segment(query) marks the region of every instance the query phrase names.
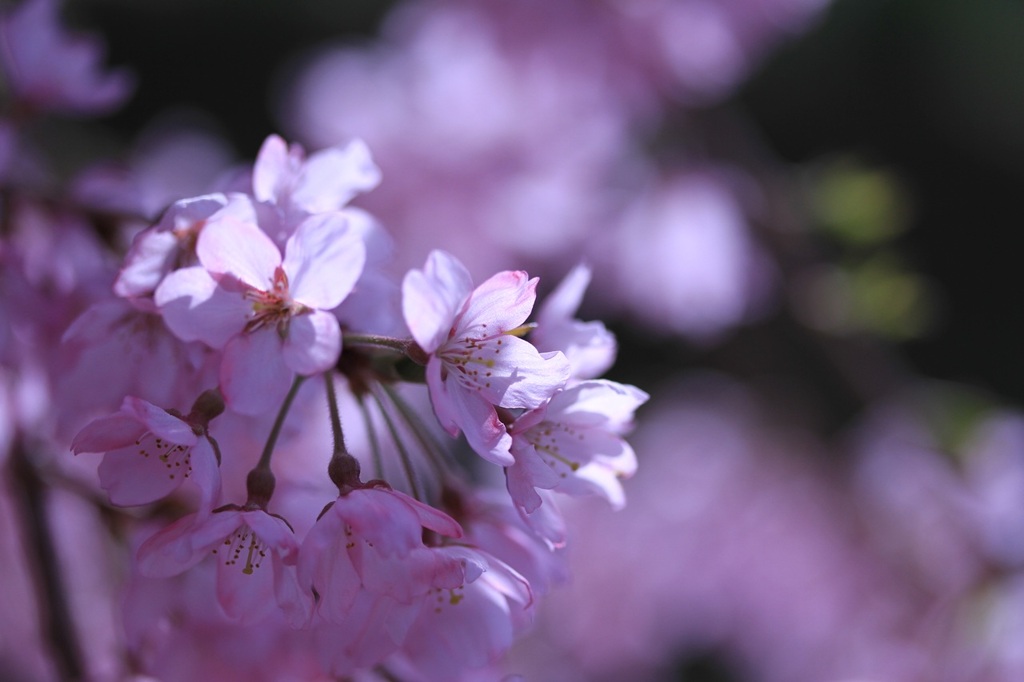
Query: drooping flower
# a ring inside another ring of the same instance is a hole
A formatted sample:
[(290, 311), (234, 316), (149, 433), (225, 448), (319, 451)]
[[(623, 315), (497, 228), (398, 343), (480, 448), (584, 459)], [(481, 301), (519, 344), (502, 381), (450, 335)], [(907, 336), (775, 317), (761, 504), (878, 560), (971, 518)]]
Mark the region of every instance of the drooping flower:
[(467, 670), (478, 669), (495, 662), (509, 650), (517, 633), (532, 622), (533, 596), (529, 585), (523, 577), (508, 565), (483, 551), (469, 547), (451, 546), (437, 550), (459, 560), (466, 566), (466, 580), (463, 586), (453, 589), (435, 589), (426, 595), (417, 617), (411, 625), (400, 650), (387, 664), (395, 664), (403, 679), (422, 680), (456, 679)]
[(516, 335), (528, 318), (535, 302), (537, 278), (529, 279), (524, 271), (507, 271), (498, 273), (474, 289), (468, 270), (456, 259), (444, 251), (434, 251), (429, 256), (424, 270), (410, 270), (403, 282), (403, 314), (415, 341), (429, 356), (426, 373), (432, 404), (442, 426), (453, 436), (462, 431), (475, 451), (492, 462), (506, 466), (515, 462), (510, 453), (511, 439), (495, 408), (534, 409), (546, 402), (569, 378), (570, 366), (562, 352), (541, 353), (531, 344)]
[(616, 509), (625, 505), (620, 479), (630, 477), (636, 471), (636, 459), (632, 448), (621, 436), (631, 425), (634, 411), (648, 399), (648, 395), (635, 387), (606, 380), (590, 380), (559, 392), (544, 406), (521, 415), (510, 427), (513, 443), (511, 451), (516, 463), (506, 469), (508, 489), (521, 514), (530, 515), (542, 504), (535, 488), (552, 489), (572, 495), (596, 494), (606, 498)]
[(198, 239), (196, 250), (200, 265), (178, 270), (165, 277), (153, 297), (170, 329), (183, 341), (199, 340), (212, 347), (225, 349), (220, 373), (221, 389), (231, 409), (244, 414), (260, 414), (274, 407), (285, 394), (294, 374), (313, 375), (334, 366), (341, 351), (341, 334), (337, 319), (329, 312), (343, 301), (359, 278), (365, 259), (365, 248), (358, 235), (349, 230), (343, 214), (325, 213), (305, 219), (286, 243), (283, 257), (276, 245), (257, 225), (228, 217), (206, 225)]
[(231, 505), (210, 514), (192, 514), (178, 520), (143, 543), (138, 552), (138, 569), (141, 574), (151, 577), (168, 577), (181, 574), (212, 554), (217, 562), (216, 595), (218, 603), (229, 617), (243, 624), (257, 622), (267, 617), (277, 609), (282, 609), (290, 622), (301, 626), (309, 614), (309, 597), (299, 589), (294, 567), (297, 560), (299, 545), (286, 521), (261, 509), (241, 508)]
[(88, 452), (105, 453), (99, 468), (100, 485), (108, 492), (111, 503), (120, 506), (135, 506), (157, 501), (177, 490), (188, 477), (195, 481), (201, 492), (201, 507), (209, 510), (220, 492), (220, 479), (215, 452), (206, 434), (208, 418), (194, 413), (184, 418), (139, 398), (127, 396), (119, 412), (90, 422), (72, 440), (72, 450), (77, 454)]
[(448, 537), (461, 537), (462, 531), (458, 523), (445, 514), (398, 491), (373, 487), (350, 490), (336, 499), (308, 533), (303, 543), (299, 566), (300, 580), (319, 595), (317, 611), (328, 622), (341, 623), (345, 620), (362, 592), (385, 597), (404, 604), (436, 587), (455, 588), (464, 582), (464, 570), (459, 561), (445, 558), (423, 544), (424, 528)]

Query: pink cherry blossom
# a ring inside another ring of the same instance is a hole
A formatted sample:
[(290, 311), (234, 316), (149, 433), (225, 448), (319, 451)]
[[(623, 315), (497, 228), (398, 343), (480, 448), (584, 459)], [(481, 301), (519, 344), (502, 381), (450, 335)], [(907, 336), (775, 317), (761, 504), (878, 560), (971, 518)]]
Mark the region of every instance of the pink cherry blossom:
[(424, 598), (423, 608), (409, 630), (397, 659), (403, 679), (422, 680), (458, 679), (464, 671), (496, 662), (511, 647), (515, 634), (532, 621), (533, 596), (526, 580), (508, 565), (480, 550), (453, 546), (437, 550), (460, 560), (466, 567), (466, 585), (453, 589), (433, 589)]
[(187, 477), (193, 479), (201, 490), (202, 506), (209, 510), (221, 490), (216, 458), (202, 424), (191, 423), (142, 399), (129, 396), (125, 398), (120, 412), (94, 420), (84, 427), (72, 441), (72, 450), (77, 454), (88, 452), (105, 452), (99, 468), (100, 484), (108, 492), (111, 503), (121, 506), (142, 505), (160, 500), (178, 489)]
[(511, 439), (494, 408), (530, 409), (538, 407), (568, 380), (571, 367), (562, 352), (541, 353), (531, 344), (514, 334), (525, 322), (533, 308), (537, 278), (531, 279), (523, 271), (509, 271), (498, 273), (474, 289), (468, 272), (458, 260), (443, 251), (434, 251), (429, 256), (424, 270), (410, 270), (403, 282), (403, 314), (415, 341), (428, 355), (427, 380), (435, 412), (442, 426), (454, 436), (461, 430), (476, 453), (498, 464), (509, 465), (514, 461), (510, 453)]
[(376, 488), (360, 488), (339, 496), (323, 514), (304, 539), (299, 562), (299, 573), (303, 586), (311, 588), (319, 595), (317, 614), (328, 622), (341, 623), (347, 619), (363, 591), (407, 604), (435, 587), (456, 588), (464, 582), (464, 570), (460, 562), (440, 555), (423, 544), (424, 528), (448, 537), (461, 538), (462, 531), (458, 523), (445, 514), (398, 491)]
[(307, 157), (301, 146), (294, 144), (290, 146), (279, 136), (271, 135), (265, 141), (259, 153), (253, 169), (252, 188), (254, 198), (259, 202), (274, 206), (285, 226), (294, 225), (309, 215), (340, 210), (357, 194), (373, 189), (380, 181), (380, 171), (372, 161), (368, 148), (361, 140), (353, 140), (346, 145), (328, 148), (314, 153)]
[(240, 220), (254, 217), (250, 204), (240, 196), (228, 197), (222, 194), (211, 194), (178, 201), (167, 210), (157, 224), (137, 234), (126, 256), (120, 273), (114, 285), (114, 291), (118, 296), (127, 297), (151, 296), (164, 277), (174, 270), (195, 265), (197, 261), (196, 248), (199, 235), (208, 220), (218, 217), (233, 216)]
[(337, 319), (330, 312), (350, 293), (362, 270), (366, 251), (358, 235), (348, 229), (344, 216), (335, 212), (307, 217), (288, 240), (283, 255), (271, 239), (255, 224), (226, 217), (206, 225), (199, 237), (196, 250), (200, 265), (175, 271), (166, 277), (153, 296), (171, 330), (182, 340), (199, 340), (214, 348), (225, 349), (220, 373), (222, 390), (229, 405), (237, 412), (256, 415), (273, 408), (284, 396), (294, 374), (313, 375), (334, 366), (341, 351), (341, 334)]
[(522, 513), (529, 515), (542, 504), (535, 488), (553, 489), (573, 495), (597, 494), (605, 498), (616, 508), (621, 508), (625, 501), (620, 479), (629, 477), (635, 472), (637, 464), (633, 450), (621, 436), (631, 425), (634, 411), (649, 398), (646, 393), (634, 387), (606, 380), (590, 380), (559, 392), (543, 407), (523, 414), (510, 428), (513, 439), (512, 453), (517, 461), (506, 470), (509, 493)]
[(16, 97), (28, 107), (83, 114), (107, 112), (119, 106), (130, 93), (134, 80), (123, 70), (102, 72), (99, 63), (102, 57), (102, 45), (90, 37), (69, 35), (59, 26), (57, 3), (53, 0), (28, 0), (0, 20), (0, 64)]
[(504, 491), (486, 489), (474, 491), (472, 495), (448, 491), (445, 496), (446, 502), (453, 501), (458, 511), (453, 513), (466, 531), (466, 542), (503, 561), (526, 579), (532, 592), (536, 595), (546, 594), (552, 585), (566, 582), (569, 578), (564, 551), (566, 528), (553, 495), (544, 489), (536, 491), (544, 500), (536, 512), (528, 516), (529, 526)]
[(228, 617), (243, 624), (261, 621), (280, 607), (295, 625), (301, 624), (308, 618), (310, 597), (299, 589), (294, 569), (299, 545), (286, 521), (261, 509), (238, 508), (233, 505), (210, 514), (192, 514), (182, 518), (154, 535), (139, 548), (137, 568), (141, 574), (151, 577), (170, 577), (185, 572), (207, 557), (214, 556), (217, 562), (216, 595), (218, 603)]

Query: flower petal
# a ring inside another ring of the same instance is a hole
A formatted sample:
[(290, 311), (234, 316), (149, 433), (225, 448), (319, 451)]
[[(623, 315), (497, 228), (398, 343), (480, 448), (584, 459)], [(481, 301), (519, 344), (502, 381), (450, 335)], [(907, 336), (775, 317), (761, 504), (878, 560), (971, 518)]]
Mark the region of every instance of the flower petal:
[(443, 251), (435, 250), (429, 254), (424, 271), (412, 270), (405, 275), (402, 288), (404, 318), (416, 342), (428, 353), (437, 349), (447, 338), (457, 314), (472, 290), (472, 283), (468, 270), (453, 256)]
[(264, 329), (251, 333), (244, 333), (235, 337), (225, 346), (220, 371), (220, 388), (229, 407), (239, 414), (254, 416), (267, 413), (279, 406), (288, 390), (294, 374), (284, 361), (281, 345), (282, 341), (274, 329)]
[(182, 419), (171, 414), (164, 409), (140, 398), (132, 396), (126, 396), (123, 401), (121, 411), (129, 414), (145, 425), (148, 431), (161, 438), (180, 445), (191, 446), (195, 445), (199, 437), (192, 431), (192, 427)]
[(504, 424), (499, 420), (493, 405), (475, 391), (468, 390), (461, 386), (452, 374), (445, 382), (446, 393), (451, 401), (455, 419), (473, 450), (486, 459), (501, 466), (509, 466), (515, 462), (510, 452), (512, 438), (506, 431)]
[(72, 441), (71, 448), (75, 454), (88, 453), (105, 453), (132, 443), (146, 432), (146, 427), (135, 417), (121, 413), (117, 413), (112, 415), (101, 417), (94, 420), (81, 429)]
[(358, 233), (348, 228), (344, 213), (335, 212), (311, 216), (301, 223), (286, 244), (283, 267), (289, 278), (290, 295), (292, 299), (314, 308), (330, 310), (338, 306), (349, 294), (362, 272), (366, 256), (365, 246)]
[(175, 467), (173, 462), (163, 462), (155, 453), (141, 454), (139, 445), (132, 444), (107, 453), (101, 462), (98, 471), (101, 486), (108, 494), (111, 503), (117, 506), (135, 506), (152, 503), (164, 498), (178, 488), (185, 479), (185, 471), (180, 467)]
[(252, 309), (239, 292), (231, 292), (219, 286), (206, 269), (199, 265), (174, 271), (164, 278), (154, 295), (154, 299), (167, 326), (182, 341), (201, 341), (213, 348), (222, 348), (228, 340), (243, 328), (247, 313)]
[(137, 566), (140, 574), (151, 577), (168, 577), (179, 574), (197, 564), (241, 525), (242, 521), (239, 512), (225, 511), (206, 516), (191, 514), (180, 519), (157, 533), (141, 545), (137, 557)]
[(199, 235), (196, 249), (200, 264), (215, 275), (229, 275), (250, 286), (261, 291), (273, 290), (273, 279), (276, 268), (281, 264), (281, 254), (274, 242), (255, 224), (239, 221), (232, 216), (226, 216), (220, 219), (210, 221)]
[(287, 144), (279, 135), (273, 134), (266, 138), (259, 151), (253, 169), (253, 194), (258, 201), (265, 202), (274, 202), (279, 195), (286, 191), (290, 183), (294, 170), (298, 165), (299, 161), (290, 154)]
[(537, 278), (530, 279), (524, 271), (504, 271), (494, 275), (476, 288), (457, 324), (459, 331), (485, 327), (490, 331), (488, 335), (517, 328), (525, 322), (532, 311), (536, 298)]
[(341, 352), (341, 332), (337, 318), (333, 314), (318, 310), (310, 314), (300, 315), (292, 318), (289, 324), (288, 335), (283, 344), (283, 360), (289, 368), (300, 375), (307, 376), (326, 371), (335, 365)]
[(372, 160), (368, 147), (362, 140), (357, 139), (342, 147), (334, 147), (316, 152), (307, 159), (292, 190), (291, 199), (293, 205), (311, 213), (321, 213), (336, 210), (348, 203), (355, 195), (372, 189), (379, 184), (381, 177), (380, 170)]

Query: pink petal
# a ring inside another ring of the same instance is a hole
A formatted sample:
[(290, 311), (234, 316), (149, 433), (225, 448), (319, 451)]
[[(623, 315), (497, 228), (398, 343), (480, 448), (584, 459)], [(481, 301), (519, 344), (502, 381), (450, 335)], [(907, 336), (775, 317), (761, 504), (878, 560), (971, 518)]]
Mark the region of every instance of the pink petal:
[(167, 496), (179, 487), (185, 479), (185, 472), (178, 468), (168, 469), (165, 463), (155, 456), (147, 457), (139, 454), (139, 447), (133, 444), (108, 452), (101, 461), (98, 471), (101, 486), (108, 494), (111, 503), (118, 506), (135, 506), (152, 503)]
[(449, 377), (455, 377), (466, 390), (478, 392), (483, 398), (492, 404), (510, 408), (534, 409), (545, 403), (568, 381), (570, 374), (570, 365), (562, 353), (540, 354), (533, 345), (523, 339), (510, 335), (503, 335), (471, 349), (480, 368), (477, 373), (450, 372)]
[(253, 416), (264, 414), (279, 407), (293, 380), (293, 372), (285, 363), (282, 351), (282, 342), (275, 329), (264, 329), (249, 333), (239, 334), (225, 346), (220, 371), (220, 388), (229, 407), (236, 413)]
[(428, 362), (426, 370), (426, 377), (429, 393), (434, 411), (440, 425), (453, 437), (457, 437), (459, 433), (456, 408), (448, 393), (448, 387), (441, 377), (444, 364), (438, 357), (432, 356)]
[[(218, 602), (228, 617), (242, 625), (252, 624), (263, 620), (277, 609), (274, 588), (274, 556), (264, 550), (265, 556), (248, 557), (247, 553), (251, 548), (254, 555), (260, 548), (258, 543), (254, 549), (249, 547), (249, 540), (242, 546), (242, 552), (236, 563), (228, 564), (223, 556), (218, 556), (217, 569), (216, 594)], [(259, 565), (246, 561), (253, 558)], [(251, 566), (248, 573), (244, 569)]]
[(76, 455), (84, 452), (103, 453), (125, 446), (132, 443), (146, 432), (146, 427), (140, 423), (138, 419), (128, 415), (119, 413), (95, 419), (85, 426), (74, 438), (71, 445), (72, 450)]
[(273, 287), (273, 277), (276, 269), (281, 263), (281, 254), (274, 242), (255, 224), (239, 221), (230, 216), (207, 224), (200, 235), (197, 244), (197, 254), (202, 266), (217, 276), (227, 274), (260, 291), (270, 291)]
[(620, 432), (631, 424), (635, 410), (649, 400), (649, 395), (636, 387), (607, 380), (594, 380), (581, 383), (556, 395), (548, 406), (549, 419), (580, 425), (600, 423), (608, 430)]
[(523, 509), (527, 513), (532, 513), (541, 503), (541, 499), (534, 488), (538, 487), (548, 489), (556, 487), (560, 481), (558, 475), (552, 471), (531, 446), (512, 447), (516, 460), (514, 465), (506, 468), (506, 486), (514, 504)]
[(344, 546), (344, 519), (332, 508), (321, 517), (307, 534), (300, 550), (298, 567), (300, 584), (304, 589), (313, 588), (319, 593), (318, 611), (326, 620), (336, 623), (344, 622), (348, 612), (360, 591), (361, 581)]
[(193, 446), (198, 442), (198, 437), (193, 431), (191, 426), (181, 419), (169, 413), (164, 409), (140, 398), (132, 396), (126, 396), (122, 404), (122, 412), (131, 415), (146, 426), (148, 431), (163, 439), (180, 445)]
[(182, 341), (201, 341), (213, 348), (222, 348), (230, 338), (242, 330), (251, 305), (237, 292), (230, 292), (220, 286), (202, 266), (197, 266), (178, 270), (168, 275), (156, 290), (154, 299), (167, 326)]
[(366, 256), (364, 243), (355, 231), (348, 229), (345, 216), (341, 213), (330, 213), (312, 216), (301, 223), (286, 244), (283, 267), (289, 278), (289, 288), (291, 298), (313, 308), (328, 310), (335, 308), (348, 296), (362, 272)]
[(341, 353), (341, 333), (337, 318), (333, 314), (317, 310), (312, 313), (293, 317), (289, 323), (288, 335), (284, 342), (282, 350), (284, 363), (292, 370), (300, 375), (307, 376), (324, 372), (335, 365)]
[(348, 203), (357, 194), (370, 190), (379, 184), (381, 176), (380, 170), (373, 162), (366, 144), (357, 139), (345, 146), (326, 149), (312, 154), (306, 161), (292, 191), (291, 200), (294, 205), (310, 213), (321, 213), (336, 210)]
[(591, 280), (592, 274), (590, 266), (579, 264), (569, 272), (551, 293), (546, 298), (538, 313), (537, 320), (540, 325), (566, 320), (573, 318), (582, 302), (583, 296)]
[(243, 518), (247, 525), (277, 554), (287, 561), (291, 561), (296, 558), (299, 548), (298, 543), (292, 530), (284, 520), (263, 511), (242, 512)]
[(450, 374), (445, 383), (446, 390), (451, 402), (456, 421), (473, 450), (486, 459), (501, 466), (509, 466), (515, 462), (510, 452), (512, 438), (506, 431), (504, 424), (498, 419), (494, 406), (476, 392), (460, 386), (454, 376)]
[(375, 551), (386, 557), (405, 556), (413, 549), (422, 544), (422, 529), (415, 511), (390, 491), (372, 489), (354, 490), (336, 500), (334, 508), (352, 529), (355, 535), (371, 543)]
[(460, 524), (447, 514), (396, 490), (390, 493), (411, 507), (417, 515), (420, 524), (445, 536), (457, 538), (461, 537), (463, 533)]
[(193, 264), (195, 253), (184, 253), (184, 233), (197, 233), (205, 220), (225, 207), (228, 199), (222, 194), (212, 194), (178, 201), (167, 210), (158, 224), (136, 235), (125, 259), (123, 268), (114, 286), (114, 292), (119, 296), (144, 296), (152, 293), (166, 274), (176, 267)]
[(213, 448), (207, 438), (202, 438), (192, 450), (190, 462), (192, 467), (190, 478), (200, 490), (199, 511), (204, 512), (211, 511), (220, 500), (221, 492), (221, 482), (220, 471)]
[(154, 227), (137, 235), (125, 259), (123, 267), (114, 284), (114, 293), (119, 297), (144, 296), (154, 291), (162, 279), (173, 267), (179, 246), (178, 238), (170, 231), (159, 231)]
[(150, 577), (168, 577), (179, 574), (197, 564), (208, 555), (242, 524), (239, 512), (226, 511), (202, 517), (194, 514), (183, 517), (147, 540), (138, 551), (137, 566), (140, 573)]
[(443, 251), (435, 250), (428, 257), (424, 271), (412, 270), (407, 273), (403, 281), (402, 291), (403, 301), (403, 315), (413, 337), (422, 348), (429, 353), (437, 349), (447, 338), (457, 314), (472, 290), (472, 283), (468, 270), (453, 256)]
[(259, 151), (254, 165), (252, 181), (253, 187), (253, 194), (258, 201), (265, 202), (274, 202), (278, 196), (288, 189), (296, 164), (289, 153), (288, 145), (280, 136), (271, 134), (264, 142)]
[(558, 488), (559, 492), (575, 496), (592, 495), (597, 495), (604, 498), (615, 510), (622, 509), (625, 505), (626, 500), (621, 480), (624, 476), (601, 461), (596, 461), (578, 469), (574, 476), (564, 480)]
[(459, 330), (484, 326), (492, 333), (515, 329), (524, 323), (532, 311), (536, 298), (537, 278), (529, 279), (526, 273), (521, 271), (505, 271), (497, 274), (485, 281), (474, 290), (468, 304), (457, 325)]

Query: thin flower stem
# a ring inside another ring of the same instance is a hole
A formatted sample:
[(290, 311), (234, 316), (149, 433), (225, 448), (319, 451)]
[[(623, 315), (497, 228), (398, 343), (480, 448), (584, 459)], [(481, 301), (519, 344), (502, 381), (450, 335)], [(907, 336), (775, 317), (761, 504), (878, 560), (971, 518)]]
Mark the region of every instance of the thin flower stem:
[(375, 478), (384, 478), (382, 454), (379, 442), (369, 409), (366, 405), (364, 395), (359, 395), (358, 399), (358, 403), (363, 419), (372, 454)]
[(398, 451), (401, 462), (413, 496), (416, 500), (424, 501), (417, 483), (415, 473), (410, 456), (399, 435), (397, 429), (386, 408), (382, 399), (377, 391), (370, 391), (376, 401)]
[(438, 442), (428, 430), (418, 415), (411, 408), (402, 396), (392, 387), (385, 384), (383, 387), (388, 396), (410, 428), (423, 449), (427, 454), (427, 459), (442, 481), (450, 474), (447, 464), (443, 455), (444, 450)]
[(327, 372), (324, 376), (327, 398), (333, 438), (333, 456), (338, 456), (342, 454), (348, 454), (347, 448), (345, 444), (334, 383), (334, 378), (333, 373)]
[(401, 339), (381, 335), (365, 334), (345, 333), (344, 340), (345, 345), (354, 345), (371, 346), (390, 349), (406, 354), (409, 348), (412, 343), (412, 339)]
[(255, 468), (269, 470), (271, 458), (278, 438), (284, 422), (300, 386), (306, 377), (297, 375), (281, 406), (267, 440), (259, 461)]

